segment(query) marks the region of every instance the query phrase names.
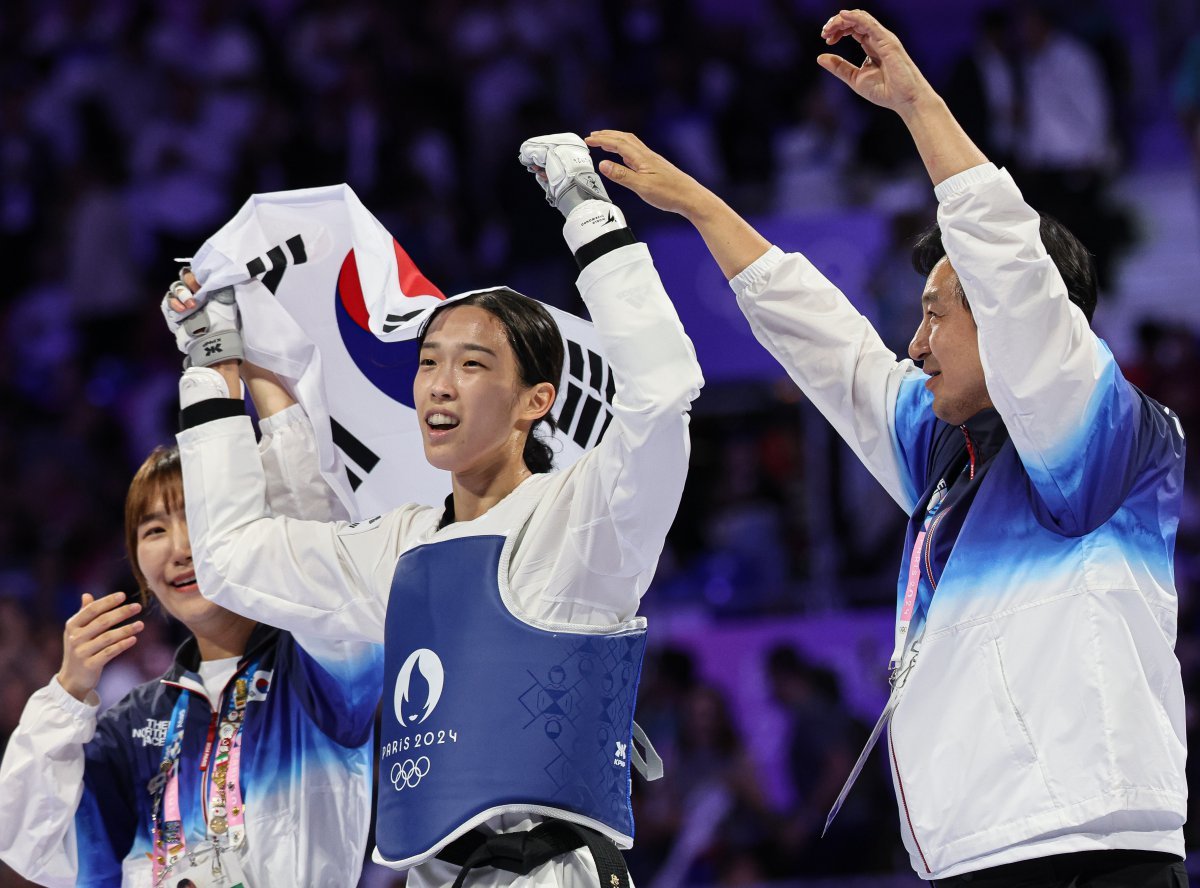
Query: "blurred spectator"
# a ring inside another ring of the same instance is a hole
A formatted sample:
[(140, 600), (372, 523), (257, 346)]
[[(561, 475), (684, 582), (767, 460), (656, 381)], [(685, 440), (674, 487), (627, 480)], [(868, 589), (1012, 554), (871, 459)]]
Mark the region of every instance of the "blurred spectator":
[(1098, 55), (1085, 43), (1064, 30), (1043, 6), (1030, 3), (1021, 6), (1018, 23), (1022, 51), (1019, 136), (1016, 144), (1017, 180), (1031, 206), (1065, 224), (1096, 257), (1098, 280), (1102, 292), (1112, 290), (1114, 262), (1132, 238), (1128, 218), (1110, 204), (1109, 183), (1118, 161), (1113, 127), (1114, 99)]
[(1187, 42), (1182, 61), (1174, 75), (1173, 94), (1173, 103), (1183, 129), (1189, 147), (1197, 177), (1197, 197), (1200, 198), (1200, 31)]
[(4, 247), (7, 286), (17, 291), (23, 290), (30, 280), (35, 245), (44, 228), (45, 218), (50, 207), (51, 182), (54, 175), (54, 165), (47, 141), (32, 125), (29, 108), (32, 74), (28, 71), (11, 65), (0, 83), (0, 242)]
[[(1200, 437), (1200, 389), (1195, 382), (1200, 376), (1200, 338), (1185, 326), (1145, 318), (1136, 326), (1137, 354), (1125, 371), (1129, 380), (1176, 413), (1188, 440), (1195, 441)], [(1191, 448), (1187, 455), (1188, 474), (1195, 478), (1200, 469), (1200, 448)]]
[(883, 778), (878, 756), (870, 758), (827, 835), (822, 836), (828, 814), (870, 732), (847, 711), (835, 672), (807, 661), (791, 645), (780, 645), (769, 651), (764, 665), (774, 701), (782, 708), (788, 717), (787, 763), (791, 803), (775, 829), (778, 853), (776, 877), (787, 878), (802, 874), (820, 875), (887, 871), (897, 839), (892, 824), (890, 785)]
[(987, 156), (999, 165), (1008, 166), (1013, 157), (1015, 145), (1019, 95), (1011, 15), (1008, 9), (998, 6), (986, 10), (978, 16), (975, 40), (970, 50), (956, 62), (945, 93), (945, 99), (968, 134)]
[[(664, 761), (664, 768), (667, 775), (677, 767), (681, 735), (684, 728), (685, 703), (698, 684), (694, 660), (689, 652), (675, 647), (648, 651), (639, 688), (636, 718)], [(638, 835), (634, 848), (625, 853), (635, 883), (646, 883), (661, 866), (673, 843), (681, 814), (677, 794), (664, 775), (664, 781), (636, 783), (632, 799)]]
[(653, 878), (645, 881), (652, 888), (682, 888), (689, 885), (748, 884), (764, 880), (768, 874), (762, 865), (768, 858), (771, 814), (753, 761), (746, 750), (723, 695), (711, 685), (698, 684), (685, 697), (676, 756), (656, 791), (665, 794), (671, 801), (663, 807), (673, 815), (669, 822), (656, 824), (659, 829), (666, 827), (672, 838), (669, 851)]

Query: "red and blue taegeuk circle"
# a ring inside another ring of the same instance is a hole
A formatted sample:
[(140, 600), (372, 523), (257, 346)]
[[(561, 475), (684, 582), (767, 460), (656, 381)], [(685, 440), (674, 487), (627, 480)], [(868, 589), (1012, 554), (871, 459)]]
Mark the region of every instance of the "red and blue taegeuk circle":
[[(412, 384), (418, 365), (417, 341), (381, 342), (369, 329), (368, 316), (354, 252), (351, 248), (340, 267), (335, 292), (335, 312), (339, 333), (346, 351), (362, 374), (379, 390), (393, 400), (413, 408)], [(445, 297), (418, 269), (400, 245), (393, 239), (399, 274), (400, 292), (410, 296), (433, 295), (440, 299)]]

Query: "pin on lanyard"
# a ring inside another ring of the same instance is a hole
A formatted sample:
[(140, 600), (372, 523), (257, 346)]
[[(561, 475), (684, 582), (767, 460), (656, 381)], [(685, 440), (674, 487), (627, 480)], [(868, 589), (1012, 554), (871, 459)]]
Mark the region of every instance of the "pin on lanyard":
[[(248, 695), (248, 681), (239, 677), (234, 684), (233, 693), (226, 695), (224, 718), (220, 719), (215, 732), (210, 731), (201, 760), (201, 769), (206, 771), (211, 759), (214, 767), (209, 799), (205, 809), (207, 838), (215, 847), (227, 839), (228, 846), (237, 848), (245, 839), (244, 814), (240, 783), (241, 732)], [(181, 752), (190, 692), (183, 687), (173, 710), (159, 771), (147, 786), (153, 797), (151, 817), (152, 850), (148, 855), (153, 863), (154, 881), (158, 885), (166, 872), (188, 851), (179, 800), (178, 762)], [(242, 674), (254, 674), (256, 663), (242, 670)]]
[[(829, 812), (822, 833), (823, 837), (838, 813), (896, 707), (903, 687), (918, 658), (925, 627), (928, 604), (917, 614), (917, 604), (920, 598), (921, 567), (923, 551), (937, 524), (949, 511), (951, 506), (942, 509), (950, 487), (942, 477), (929, 498), (921, 528), (917, 535), (910, 555), (908, 575), (905, 594), (895, 632), (895, 643), (890, 661), (889, 678), (890, 691), (889, 698), (854, 766)], [(968, 462), (958, 477), (966, 473), (971, 480), (975, 479), (975, 451), (970, 436), (963, 426), (968, 452)], [(915, 615), (921, 617), (917, 631), (909, 635)], [(932, 590), (934, 586), (931, 567), (926, 561), (929, 584)]]
[(151, 817), (151, 833), (153, 848), (149, 855), (153, 864), (155, 884), (160, 881), (162, 873), (185, 852), (185, 844), (181, 819), (164, 815), (160, 824), (160, 812), (165, 807), (178, 811), (178, 793), (177, 766), (182, 744), (184, 723), (187, 712), (188, 691), (184, 690), (175, 704), (168, 726), (168, 735), (164, 744), (164, 752), (158, 773), (149, 783), (148, 788), (153, 798)]
[(236, 848), (244, 839), (244, 810), (240, 788), (240, 771), (241, 731), (248, 694), (248, 681), (244, 678), (237, 678), (227, 709), (226, 717), (218, 728), (217, 737), (209, 739), (203, 760), (207, 763), (215, 738), (216, 748), (207, 814), (209, 839), (214, 841), (228, 833), (229, 843)]

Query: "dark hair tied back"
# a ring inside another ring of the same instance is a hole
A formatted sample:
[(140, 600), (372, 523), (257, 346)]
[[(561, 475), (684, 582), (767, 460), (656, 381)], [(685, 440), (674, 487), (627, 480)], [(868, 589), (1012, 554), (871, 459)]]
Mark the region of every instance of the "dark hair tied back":
[[(464, 306), (476, 306), (489, 312), (502, 323), (515, 356), (521, 384), (526, 387), (546, 381), (557, 387), (560, 381), (564, 362), (564, 349), (561, 334), (554, 319), (542, 304), (508, 288), (499, 288), (481, 292), (438, 306), (425, 321), (417, 339), (422, 345), (431, 322), (442, 312)], [(546, 439), (549, 435), (538, 434), (543, 423), (548, 427), (552, 436), (558, 425), (548, 410), (531, 428), (524, 445), (523, 458), (528, 469), (534, 473), (550, 472), (553, 467), (553, 453)]]

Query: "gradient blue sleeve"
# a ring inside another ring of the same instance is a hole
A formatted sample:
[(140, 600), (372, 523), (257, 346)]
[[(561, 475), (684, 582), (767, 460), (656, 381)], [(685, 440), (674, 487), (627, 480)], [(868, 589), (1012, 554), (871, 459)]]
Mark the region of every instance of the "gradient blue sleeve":
[(932, 410), (932, 396), (924, 386), (925, 375), (909, 375), (899, 384), (893, 413), (894, 417), (893, 439), (901, 475), (900, 479), (911, 503), (916, 504), (931, 482), (928, 476), (928, 467), (934, 432), (938, 422)]
[(346, 642), (341, 660), (323, 656), (319, 659), (289, 636), (281, 644), (281, 661), (288, 663), (290, 687), (312, 721), (327, 736), (340, 745), (350, 748), (360, 746), (370, 740), (375, 712), (380, 698), (383, 679), (383, 646)]
[(122, 862), (132, 848), (137, 831), (137, 808), (134, 798), (136, 778), (128, 756), (128, 725), (124, 724), (123, 707), (117, 706), (100, 717), (94, 737), (85, 747), (85, 765), (83, 793), (75, 816), (78, 868), (78, 886), (121, 886)]
[(1069, 300), (1065, 282), (1041, 241), (1039, 214), (1026, 203), (1009, 175), (988, 163), (960, 174), (938, 185), (939, 221), (947, 254), (960, 279), (978, 329), (979, 346), (988, 392), (1006, 427), (1029, 478), (1040, 522), (1066, 535), (1083, 535), (1108, 520), (1137, 484), (1166, 476), (1182, 457), (1182, 433), (1174, 419), (1126, 382), (1107, 346), (1096, 337), (1082, 311)]
[(1039, 522), (1068, 535), (1083, 535), (1106, 523), (1139, 486), (1164, 484), (1181, 469), (1184, 453), (1183, 431), (1174, 415), (1126, 381), (1107, 347), (1097, 339), (1097, 346), (1103, 353), (1102, 373), (1080, 425), (1073, 429), (1064, 424), (1057, 446), (1041, 451), (1020, 453), (1037, 496)]

